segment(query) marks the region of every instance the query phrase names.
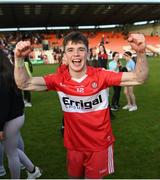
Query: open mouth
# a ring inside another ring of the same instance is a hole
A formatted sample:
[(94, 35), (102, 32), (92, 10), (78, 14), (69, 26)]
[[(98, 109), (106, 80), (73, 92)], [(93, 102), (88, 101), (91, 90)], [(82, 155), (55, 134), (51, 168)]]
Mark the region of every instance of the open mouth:
[(81, 60), (79, 59), (75, 59), (77, 60), (72, 60), (72, 62), (74, 65), (79, 66), (81, 64)]

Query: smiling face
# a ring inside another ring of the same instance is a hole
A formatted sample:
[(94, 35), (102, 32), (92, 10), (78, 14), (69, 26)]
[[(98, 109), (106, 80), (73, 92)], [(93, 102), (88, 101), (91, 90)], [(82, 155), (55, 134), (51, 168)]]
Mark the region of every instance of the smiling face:
[(117, 52), (113, 58), (116, 62), (117, 61), (119, 60), (119, 52), (118, 54)]
[(102, 45), (99, 46), (99, 51), (100, 53), (104, 53), (105, 49), (106, 48)]
[(123, 56), (126, 61), (129, 61), (131, 58), (132, 57), (126, 54), (123, 55)]
[(75, 43), (76, 42), (69, 41), (68, 42), (65, 48), (65, 56), (66, 54), (67, 63), (69, 67), (69, 71), (71, 76), (77, 78), (81, 78), (86, 72), (87, 68), (86, 63), (88, 55), (88, 51), (87, 48), (84, 43), (80, 41)]

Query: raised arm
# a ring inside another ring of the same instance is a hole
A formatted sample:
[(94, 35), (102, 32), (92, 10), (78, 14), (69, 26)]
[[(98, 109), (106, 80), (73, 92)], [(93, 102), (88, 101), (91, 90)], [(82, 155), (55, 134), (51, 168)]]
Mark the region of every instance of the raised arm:
[(29, 41), (21, 41), (17, 43), (16, 47), (14, 52), (15, 64), (14, 74), (16, 83), (19, 88), (23, 90), (38, 91), (42, 91), (47, 89), (45, 82), (43, 78), (44, 77), (30, 77), (28, 74), (24, 64), (24, 59), (27, 55), (28, 56), (32, 49), (31, 50), (31, 45)]
[(144, 36), (141, 34), (131, 34), (129, 38), (128, 37), (128, 41), (132, 49), (136, 51), (137, 57), (136, 67), (134, 71), (130, 72), (125, 72), (123, 73), (120, 85), (122, 86), (137, 85), (144, 83), (144, 82), (148, 77), (148, 63), (146, 57), (145, 51), (146, 47), (145, 40)]

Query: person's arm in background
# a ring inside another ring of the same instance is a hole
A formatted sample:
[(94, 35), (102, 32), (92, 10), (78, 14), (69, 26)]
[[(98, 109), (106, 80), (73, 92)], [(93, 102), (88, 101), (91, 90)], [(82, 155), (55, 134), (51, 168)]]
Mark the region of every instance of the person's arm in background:
[(137, 57), (137, 61), (135, 70), (131, 72), (123, 72), (123, 73), (120, 85), (122, 86), (137, 85), (144, 83), (144, 82), (148, 77), (149, 68), (148, 70), (148, 64), (145, 52), (146, 47), (144, 35), (140, 34), (131, 34), (129, 38), (128, 37), (128, 41), (132, 49), (136, 51)]
[(14, 53), (15, 64), (14, 73), (15, 80), (18, 87), (23, 90), (38, 91), (43, 91), (47, 89), (44, 78), (42, 77), (31, 77), (29, 76), (25, 67), (24, 60), (24, 58), (28, 56), (32, 49), (31, 48), (31, 43), (28, 41), (21, 41), (17, 43)]

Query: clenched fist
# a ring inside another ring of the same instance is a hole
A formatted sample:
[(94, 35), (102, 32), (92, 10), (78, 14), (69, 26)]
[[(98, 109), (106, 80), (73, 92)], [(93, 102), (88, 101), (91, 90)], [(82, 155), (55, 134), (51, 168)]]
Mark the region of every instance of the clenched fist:
[(15, 58), (23, 58), (29, 55), (32, 50), (32, 47), (30, 41), (21, 41), (17, 43), (15, 48), (14, 53)]
[(129, 43), (132, 49), (136, 51), (138, 53), (144, 53), (145, 51), (146, 46), (145, 39), (144, 35), (142, 34), (130, 34), (128, 40)]

